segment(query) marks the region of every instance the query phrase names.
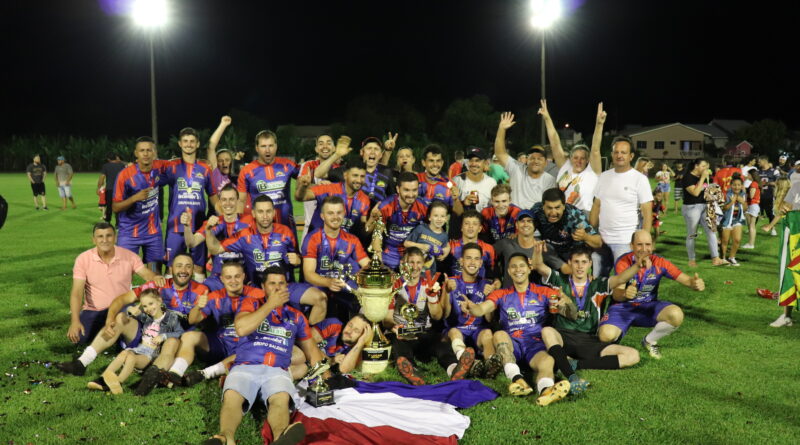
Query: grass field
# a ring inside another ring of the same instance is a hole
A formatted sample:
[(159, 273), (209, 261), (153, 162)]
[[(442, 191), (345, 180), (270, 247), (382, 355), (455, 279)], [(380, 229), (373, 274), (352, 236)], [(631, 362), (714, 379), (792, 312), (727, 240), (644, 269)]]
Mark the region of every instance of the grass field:
[[(515, 399), (506, 396), (464, 411), (473, 421), (462, 442), (466, 444), (541, 443), (654, 443), (787, 444), (800, 442), (800, 398), (797, 390), (800, 379), (800, 327), (776, 329), (767, 326), (780, 313), (775, 302), (755, 297), (755, 287), (776, 287), (777, 239), (759, 234), (756, 251), (741, 251), (739, 268), (711, 268), (703, 235), (697, 244), (701, 265), (695, 270), (686, 269), (683, 219), (670, 211), (663, 227), (667, 232), (655, 249), (687, 272), (698, 272), (706, 281), (706, 291), (698, 294), (667, 280), (661, 287), (661, 298), (681, 305), (687, 316), (682, 328), (660, 342), (664, 359), (657, 361), (644, 357), (637, 367), (622, 371), (583, 371), (593, 385), (584, 397), (543, 408), (535, 406), (533, 398)], [(99, 218), (94, 190), (97, 174), (77, 174), (73, 184), (79, 209), (60, 212), (57, 192), (48, 176), (49, 212), (34, 211), (29, 184), (23, 174), (0, 174), (0, 192), (10, 203), (9, 219), (0, 231), (0, 295), (6, 312), (0, 321), (0, 352), (2, 404), (0, 408), (0, 441), (17, 444), (120, 443), (136, 444), (197, 443), (218, 429), (219, 389), (216, 383), (175, 390), (158, 389), (144, 399), (126, 393), (116, 397), (85, 389), (86, 382), (104, 369), (115, 352), (99, 357), (84, 378), (62, 375), (50, 363), (69, 359), (80, 350), (67, 341), (68, 299), (74, 257), (91, 246), (90, 228)], [(260, 444), (259, 423), (248, 415), (239, 431), (240, 444)], [(633, 328), (622, 344), (637, 346), (647, 329)], [(445, 374), (433, 363), (423, 365), (432, 382), (444, 381)], [(504, 395), (508, 381), (500, 377), (489, 385)], [(395, 380), (393, 371), (383, 377)]]

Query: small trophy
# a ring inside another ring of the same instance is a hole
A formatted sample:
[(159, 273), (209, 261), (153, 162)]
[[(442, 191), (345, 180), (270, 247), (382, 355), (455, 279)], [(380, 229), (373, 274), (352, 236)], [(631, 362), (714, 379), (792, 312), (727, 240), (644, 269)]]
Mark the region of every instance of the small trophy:
[[(306, 401), (311, 405), (315, 407), (330, 405), (334, 404), (334, 391), (330, 389), (325, 382), (322, 374), (331, 369), (327, 359), (325, 359), (318, 362), (309, 370), (304, 378), (309, 384), (306, 395)], [(314, 380), (313, 384), (309, 383)]]
[(403, 305), (400, 310), (400, 314), (406, 322), (405, 326), (398, 328), (398, 336), (408, 338), (413, 338), (425, 331), (424, 327), (416, 324), (415, 322), (419, 315), (419, 310), (417, 306), (409, 302)]

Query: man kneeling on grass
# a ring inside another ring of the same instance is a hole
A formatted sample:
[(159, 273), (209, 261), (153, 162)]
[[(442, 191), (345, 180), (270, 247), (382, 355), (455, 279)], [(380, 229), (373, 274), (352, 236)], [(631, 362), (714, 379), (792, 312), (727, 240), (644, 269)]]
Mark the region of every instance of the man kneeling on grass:
[[(646, 257), (630, 266), (621, 273), (610, 277), (599, 277), (592, 279), (590, 272), (592, 265), (591, 257), (593, 250), (587, 246), (578, 246), (570, 254), (567, 263), (572, 273), (568, 276), (545, 265), (542, 252), (546, 249), (544, 240), (535, 244), (531, 267), (542, 276), (545, 283), (562, 290), (571, 300), (577, 310), (568, 315), (556, 314), (552, 326), (542, 328), (542, 338), (557, 367), (570, 382), (571, 391), (574, 395), (585, 390), (589, 382), (581, 378), (575, 373), (575, 369), (616, 369), (632, 366), (639, 362), (639, 354), (636, 349), (616, 344), (601, 342), (597, 336), (598, 324), (608, 305), (610, 292), (617, 286), (631, 279), (641, 269), (647, 270), (651, 265), (650, 259)], [(574, 370), (568, 358), (577, 359), (577, 366)]]
[(524, 396), (530, 394), (533, 390), (522, 376), (518, 361), (522, 361), (530, 366), (536, 373), (536, 379), (539, 396), (535, 402), (541, 407), (565, 398), (570, 390), (570, 383), (565, 380), (554, 383), (554, 360), (547, 352), (541, 337), (542, 326), (550, 319), (550, 311), (554, 310), (565, 315), (575, 310), (570, 300), (561, 291), (529, 283), (530, 267), (528, 257), (520, 253), (515, 253), (509, 258), (508, 273), (513, 283), (511, 287), (497, 290), (491, 293), (484, 302), (477, 304), (466, 298), (459, 302), (462, 311), (479, 318), (497, 310), (501, 329), (494, 333), (494, 344), (503, 361), (505, 374), (512, 382), (509, 387), (509, 394), (516, 396)]
[(312, 366), (324, 358), (312, 338), (308, 321), (303, 313), (289, 306), (289, 294), (285, 272), (280, 266), (271, 266), (264, 271), (264, 286), (266, 301), (251, 297), (244, 299), (234, 321), (236, 334), (240, 337), (236, 350), (236, 358), (224, 385), (222, 406), (220, 412), (220, 433), (205, 441), (204, 444), (235, 445), (235, 433), (241, 422), (244, 413), (249, 411), (258, 396), (267, 405), (267, 421), (276, 439), (272, 444), (283, 445), (299, 443), (305, 436), (305, 429), (300, 422), (288, 425), (293, 406), (292, 398), (296, 390), (288, 370), (291, 360), (293, 344), (297, 341), (305, 356), (309, 358)]

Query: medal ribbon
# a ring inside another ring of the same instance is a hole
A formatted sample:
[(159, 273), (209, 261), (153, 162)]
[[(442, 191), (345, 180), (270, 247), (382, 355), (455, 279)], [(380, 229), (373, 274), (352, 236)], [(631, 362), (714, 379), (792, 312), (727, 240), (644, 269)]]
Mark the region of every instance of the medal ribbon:
[(583, 291), (579, 297), (578, 292), (572, 277), (570, 277), (569, 280), (573, 296), (576, 300), (577, 305), (579, 310), (582, 311), (584, 310), (586, 296), (587, 296), (589, 284), (590, 284), (591, 278), (587, 278), (587, 280), (583, 288)]

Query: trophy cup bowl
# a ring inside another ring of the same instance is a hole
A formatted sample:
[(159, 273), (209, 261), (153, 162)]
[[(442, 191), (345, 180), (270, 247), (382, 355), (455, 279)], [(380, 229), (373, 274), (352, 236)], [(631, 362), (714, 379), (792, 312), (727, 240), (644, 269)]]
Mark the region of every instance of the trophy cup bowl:
[(413, 338), (424, 332), (424, 328), (415, 324), (415, 320), (419, 317), (419, 310), (417, 306), (409, 302), (403, 305), (400, 310), (400, 314), (405, 321), (406, 321), (405, 326), (398, 329), (398, 336), (410, 338)]
[(309, 382), (315, 379), (314, 383), (309, 385), (306, 394), (306, 401), (311, 405), (315, 407), (330, 405), (335, 404), (333, 390), (329, 389), (322, 376), (326, 372), (330, 369), (330, 365), (327, 359), (317, 362), (307, 373), (304, 379)]

